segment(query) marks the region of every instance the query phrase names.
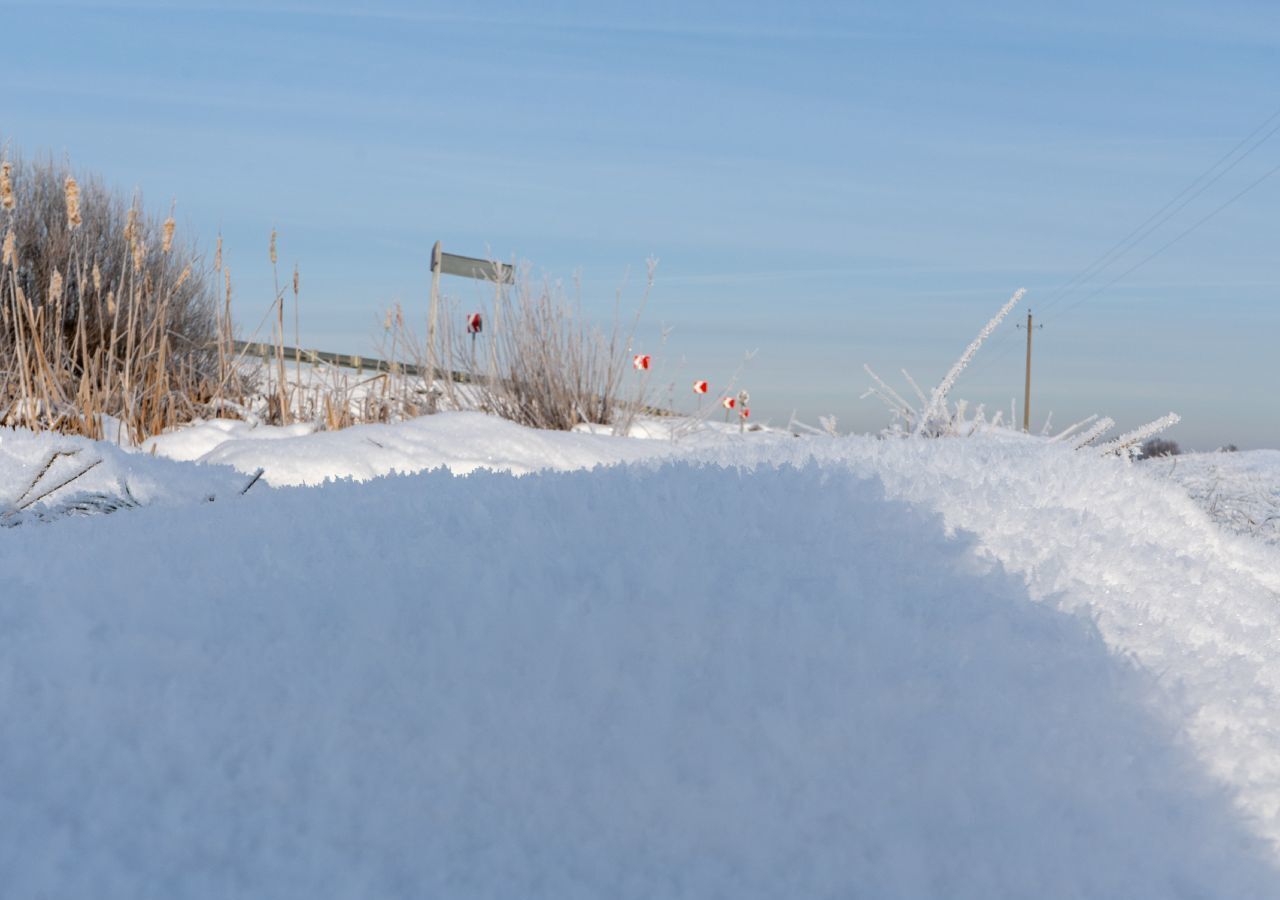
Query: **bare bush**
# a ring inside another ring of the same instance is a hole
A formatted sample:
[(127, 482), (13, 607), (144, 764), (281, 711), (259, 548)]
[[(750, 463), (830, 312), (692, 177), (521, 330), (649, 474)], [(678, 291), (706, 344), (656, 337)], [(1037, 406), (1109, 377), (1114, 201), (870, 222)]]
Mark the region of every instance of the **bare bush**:
[[(633, 371), (634, 335), (654, 281), (656, 260), (648, 261), (644, 293), (628, 323), (623, 322), (621, 289), (617, 294), (612, 329), (607, 333), (584, 317), (579, 296), (570, 297), (561, 284), (546, 279), (536, 282), (525, 267), (512, 285), (495, 285), (493, 300), (483, 309), (484, 335), (482, 341), (459, 326), (466, 320), (456, 302), (448, 302), (437, 333), (439, 348), (435, 357), (444, 365), (435, 386), (448, 408), (478, 408), (530, 427), (567, 431), (581, 423), (608, 425), (625, 434), (637, 414), (648, 409), (649, 370)], [(461, 384), (447, 370), (462, 370), (469, 375)], [(415, 355), (424, 364), (429, 355), (420, 351)]]

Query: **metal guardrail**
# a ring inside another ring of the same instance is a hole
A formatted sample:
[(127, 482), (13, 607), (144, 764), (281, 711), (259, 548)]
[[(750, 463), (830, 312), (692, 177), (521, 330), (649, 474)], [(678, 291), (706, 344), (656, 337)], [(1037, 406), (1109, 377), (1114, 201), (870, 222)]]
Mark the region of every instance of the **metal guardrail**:
[[(250, 342), (235, 340), (232, 347), (238, 354), (270, 361), (277, 360), (277, 353), (282, 351), (285, 361), (315, 364), (321, 363), (355, 369), (359, 372), (368, 371), (407, 375), (411, 377), (425, 377), (427, 368), (413, 364), (385, 360), (377, 358), (284, 346), (260, 342)], [(488, 376), (475, 376), (470, 373), (437, 369), (435, 377), (439, 380), (449, 380), (461, 384), (481, 383)], [(642, 404), (640, 411), (646, 414), (661, 416), (675, 415), (671, 410)]]
[[(354, 369), (360, 373), (367, 371), (406, 375), (412, 377), (426, 377), (427, 367), (414, 364), (384, 360), (379, 358), (284, 346), (260, 342), (250, 342), (237, 340), (233, 342), (233, 349), (239, 354), (270, 361), (277, 358), (277, 353), (281, 351), (286, 362), (295, 363), (325, 364)], [(436, 377), (441, 380), (451, 380), (456, 383), (470, 383), (476, 380), (470, 373), (437, 369)]]

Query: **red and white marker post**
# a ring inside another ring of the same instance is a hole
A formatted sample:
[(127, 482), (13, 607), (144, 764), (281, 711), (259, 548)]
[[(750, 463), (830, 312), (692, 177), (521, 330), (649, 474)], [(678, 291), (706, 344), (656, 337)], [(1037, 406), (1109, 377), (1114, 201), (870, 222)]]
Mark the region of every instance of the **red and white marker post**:
[(472, 362), (472, 371), (475, 372), (476, 348), (476, 342), (477, 336), (483, 331), (483, 322), (481, 312), (474, 312), (466, 315), (466, 329), (471, 338)]
[(707, 394), (709, 386), (707, 380), (698, 380), (693, 383), (693, 391), (698, 398), (698, 415), (701, 416), (702, 410), (703, 397)]

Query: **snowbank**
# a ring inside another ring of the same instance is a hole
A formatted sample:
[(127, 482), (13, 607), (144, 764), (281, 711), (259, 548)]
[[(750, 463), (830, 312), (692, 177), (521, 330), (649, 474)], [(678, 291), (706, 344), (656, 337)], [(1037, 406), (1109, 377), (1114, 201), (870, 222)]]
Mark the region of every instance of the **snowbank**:
[[(690, 444), (536, 433), (462, 413), (430, 422), (209, 448), (245, 469), (271, 460), (279, 481), (384, 470), (500, 463), (513, 472), (645, 460), (593, 471), (413, 475), (236, 494), (218, 503), (172, 503), (0, 533), (0, 565), (10, 575), (0, 601), (0, 874), (12, 896), (113, 897), (778, 897), (1272, 897), (1280, 895), (1280, 551), (1221, 531), (1183, 492), (1147, 469), (1028, 441), (741, 438)], [(227, 470), (136, 456), (136, 466), (205, 474)]]
[(362, 425), (334, 432), (315, 432), (313, 425), (265, 426), (230, 420), (203, 421), (146, 441), (141, 450), (170, 459), (228, 465), (248, 474), (264, 468), (264, 480), (271, 485), (315, 485), (331, 479), (350, 478), (360, 481), (394, 473), (405, 474), (444, 467), (461, 476), (481, 468), (518, 474), (549, 470), (565, 471), (641, 460), (686, 457), (695, 454), (715, 456), (727, 445), (770, 446), (795, 440), (789, 433), (766, 429), (739, 434), (739, 426), (677, 418), (638, 417), (629, 438), (615, 437), (603, 426), (583, 426), (571, 433), (531, 429), (479, 412), (450, 412), (387, 425)]
[(361, 425), (339, 431), (312, 433), (311, 426), (251, 426), (239, 421), (213, 420), (150, 439), (143, 449), (170, 458), (228, 465), (248, 474), (265, 468), (264, 480), (273, 485), (314, 485), (337, 477), (363, 480), (394, 473), (410, 473), (443, 467), (459, 475), (483, 468), (520, 474), (546, 469), (575, 469), (671, 454), (679, 447), (669, 442), (630, 440), (604, 435), (533, 430), (499, 418), (474, 412), (453, 412), (387, 425)]

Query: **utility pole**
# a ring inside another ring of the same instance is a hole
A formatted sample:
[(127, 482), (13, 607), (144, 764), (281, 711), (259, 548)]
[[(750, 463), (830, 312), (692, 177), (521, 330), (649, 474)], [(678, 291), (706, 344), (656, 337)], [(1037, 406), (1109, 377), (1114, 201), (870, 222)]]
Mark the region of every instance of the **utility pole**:
[(1029, 432), (1030, 414), (1031, 376), (1032, 342), (1033, 318), (1031, 310), (1028, 309), (1026, 328), (1027, 332), (1027, 346), (1025, 380), (1024, 417), (1023, 428), (1024, 432)]

